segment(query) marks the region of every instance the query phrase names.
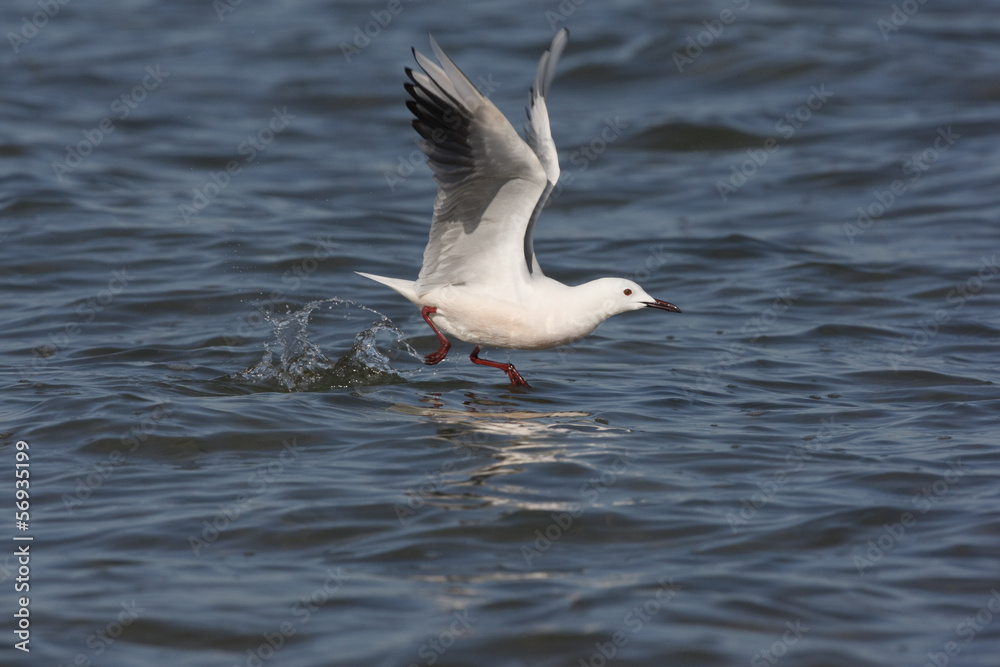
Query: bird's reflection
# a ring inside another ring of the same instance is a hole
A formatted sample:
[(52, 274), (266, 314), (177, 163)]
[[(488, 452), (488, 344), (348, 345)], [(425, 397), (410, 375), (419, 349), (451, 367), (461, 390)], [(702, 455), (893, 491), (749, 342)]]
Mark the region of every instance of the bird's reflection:
[[(526, 409), (524, 401), (468, 392), (457, 406), (454, 397), (435, 392), (422, 396), (418, 405), (396, 404), (392, 409), (419, 417), (436, 426), (438, 439), (452, 451), (440, 458), (436, 470), (415, 471), (418, 483), (407, 490), (403, 511), (408, 517), (418, 515), (423, 508), (432, 507), (449, 510), (470, 510), (509, 505), (511, 511), (524, 509), (550, 511), (580, 498), (549, 498), (535, 475), (545, 475), (562, 470), (568, 474), (579, 474), (584, 481), (592, 466), (584, 460), (604, 452), (617, 454), (614, 436), (626, 432), (595, 419), (590, 412)], [(477, 522), (482, 517), (472, 514), (467, 521)]]

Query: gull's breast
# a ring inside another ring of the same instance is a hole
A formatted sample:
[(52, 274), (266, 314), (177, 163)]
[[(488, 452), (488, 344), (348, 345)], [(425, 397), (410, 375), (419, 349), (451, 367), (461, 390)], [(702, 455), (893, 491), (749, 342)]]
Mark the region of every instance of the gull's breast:
[(445, 288), (440, 295), (428, 294), (424, 302), (437, 308), (437, 313), (433, 317), (435, 324), (445, 332), (468, 343), (488, 347), (534, 350), (546, 349), (566, 344), (586, 336), (596, 328), (596, 322), (582, 321), (568, 316), (549, 304), (518, 303), (512, 300), (472, 292), (464, 293), (459, 288)]

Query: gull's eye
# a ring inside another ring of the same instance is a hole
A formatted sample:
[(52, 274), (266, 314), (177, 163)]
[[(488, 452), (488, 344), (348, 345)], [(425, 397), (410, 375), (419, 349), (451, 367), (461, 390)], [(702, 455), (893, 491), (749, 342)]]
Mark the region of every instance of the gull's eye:
[(626, 288), (623, 293), (624, 293), (625, 296), (631, 296), (632, 294), (632, 290), (628, 288)]

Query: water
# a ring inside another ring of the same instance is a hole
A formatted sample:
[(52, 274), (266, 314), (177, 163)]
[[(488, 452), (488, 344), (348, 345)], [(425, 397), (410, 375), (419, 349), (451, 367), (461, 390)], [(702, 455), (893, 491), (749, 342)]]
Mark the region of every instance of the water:
[[(12, 504), (18, 440), (29, 445), (30, 528), (18, 531), (7, 503), (3, 532), (11, 538), (0, 562), (4, 665), (853, 665), (996, 665), (1000, 647), (998, 340), (999, 16), (991, 4), (942, 0), (914, 4), (845, 2), (581, 3), (144, 2), (64, 3), (32, 33), (37, 2), (5, 2), (0, 143), (2, 242), (3, 497)], [(501, 372), (469, 364), (466, 344), (435, 368), (419, 363), (437, 342), (412, 305), (352, 271), (412, 278), (418, 270), (435, 188), (416, 151), (402, 84), (412, 45), (426, 50), (428, 30), (519, 127), (537, 59), (562, 24), (573, 32), (549, 102), (565, 180), (540, 224), (535, 246), (546, 273), (572, 284), (601, 275), (629, 275), (685, 313), (638, 312), (608, 320), (593, 336), (560, 350), (508, 353), (532, 388), (512, 390)], [(14, 617), (28, 595), (30, 654), (15, 649)], [(30, 543), (29, 591), (18, 593), (16, 548)]]

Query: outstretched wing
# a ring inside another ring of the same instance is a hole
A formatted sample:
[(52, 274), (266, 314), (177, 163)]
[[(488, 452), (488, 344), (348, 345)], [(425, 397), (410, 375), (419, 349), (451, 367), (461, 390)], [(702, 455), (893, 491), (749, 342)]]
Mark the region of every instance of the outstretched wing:
[(411, 81), (404, 86), (412, 98), (406, 104), (415, 117), (412, 125), (423, 138), (421, 145), (439, 188), (435, 202), (432, 226), (416, 288), (421, 295), (437, 287), (462, 284), (515, 285), (527, 281), (530, 268), (523, 257), (524, 238), (532, 215), (547, 185), (546, 172), (538, 158), (496, 107), (478, 91), (431, 37), (431, 45), (440, 66), (414, 49), (414, 57), (423, 72), (405, 69)]
[(524, 239), (524, 255), (527, 263), (533, 273), (541, 274), (541, 270), (535, 257), (533, 247), (533, 235), (537, 220), (560, 176), (558, 154), (551, 133), (546, 100), (554, 76), (557, 63), (568, 42), (569, 30), (563, 27), (555, 36), (549, 48), (541, 57), (535, 81), (531, 91), (530, 105), (527, 109), (528, 124), (525, 128), (526, 141), (538, 158), (546, 173), (547, 184), (529, 220)]

